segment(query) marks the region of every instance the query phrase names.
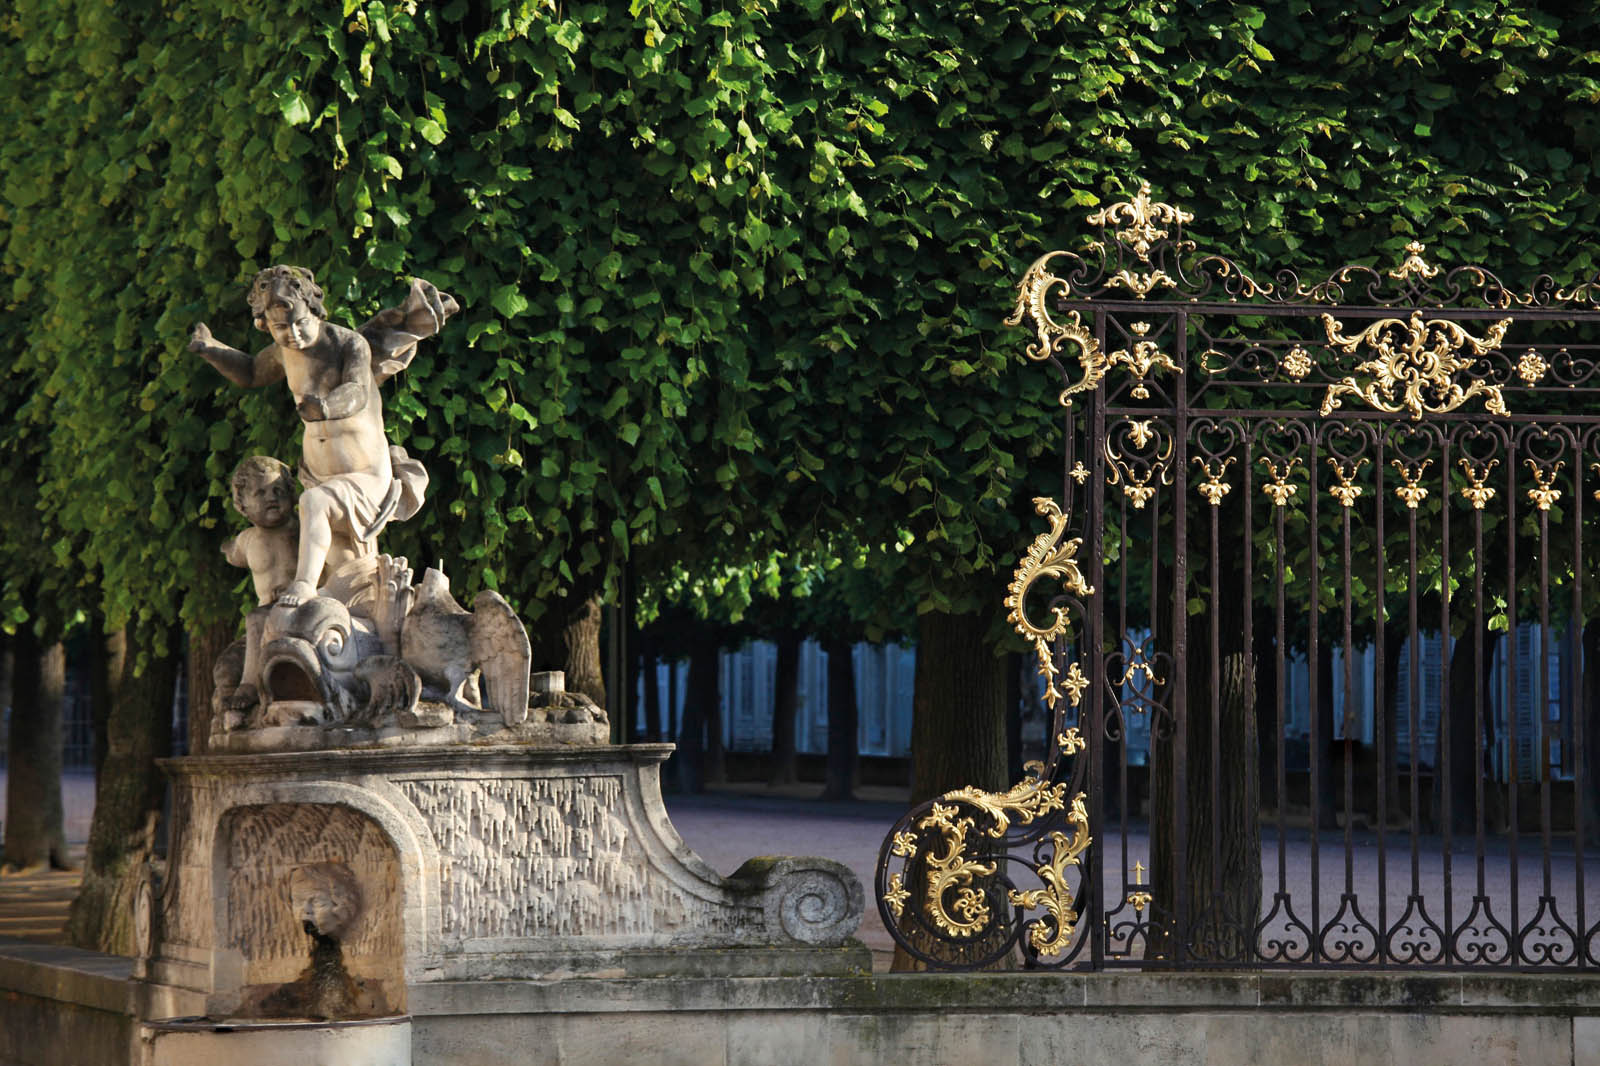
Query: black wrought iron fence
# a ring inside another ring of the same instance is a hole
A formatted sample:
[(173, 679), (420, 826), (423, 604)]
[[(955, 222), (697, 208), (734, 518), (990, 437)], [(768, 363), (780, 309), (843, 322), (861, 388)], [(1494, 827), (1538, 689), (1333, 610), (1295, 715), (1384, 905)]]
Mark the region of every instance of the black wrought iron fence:
[(1392, 268), (1349, 266), (1309, 283), (1286, 271), (1262, 281), (1184, 239), (1185, 211), (1150, 200), (1148, 189), (1089, 218), (1100, 233), (1085, 252), (1046, 255), (1024, 277), (1014, 320), (1035, 333), (1026, 354), (1059, 372), (1068, 423), (1060, 498), (1035, 501), (1050, 526), (1027, 551), (1006, 596), (1017, 629), (1034, 643), (1054, 726), (1047, 760), (1007, 793), (961, 790), (909, 812), (884, 841), (876, 887), (884, 923), (909, 952), (935, 966), (1263, 966), (1594, 968), (1600, 964), (1600, 867), (1585, 849), (1593, 830), (1600, 670), (1600, 501), (1600, 278), (1566, 290), (1547, 277), (1519, 293), (1476, 266), (1444, 270), (1415, 242)]

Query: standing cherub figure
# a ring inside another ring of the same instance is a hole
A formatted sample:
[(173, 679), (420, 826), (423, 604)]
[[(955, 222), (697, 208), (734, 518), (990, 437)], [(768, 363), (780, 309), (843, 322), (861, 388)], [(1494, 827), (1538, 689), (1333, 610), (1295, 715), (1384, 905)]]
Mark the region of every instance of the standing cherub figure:
[(237, 386), (256, 387), (286, 380), (304, 424), (298, 548), (294, 576), (275, 602), (292, 607), (314, 596), (325, 575), (354, 559), (375, 557), (377, 535), (390, 520), (409, 518), (420, 506), (428, 478), (424, 468), (386, 440), (378, 384), (408, 364), (419, 339), (435, 334), (458, 304), (427, 283), (416, 279), (404, 306), (379, 313), (357, 332), (324, 320), (323, 292), (308, 269), (279, 265), (257, 273), (247, 296), (256, 327), (270, 334), (274, 342), (253, 356), (216, 342), (204, 322), (195, 326), (189, 346)]

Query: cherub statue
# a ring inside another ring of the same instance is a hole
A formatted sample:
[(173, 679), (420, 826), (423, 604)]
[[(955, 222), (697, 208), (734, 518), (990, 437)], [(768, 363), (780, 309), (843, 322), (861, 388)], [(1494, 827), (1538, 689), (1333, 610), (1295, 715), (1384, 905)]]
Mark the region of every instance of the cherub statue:
[(376, 536), (389, 521), (408, 518), (420, 507), (427, 482), (426, 470), (386, 439), (378, 385), (408, 364), (419, 339), (433, 335), (460, 305), (427, 283), (416, 279), (404, 306), (379, 313), (357, 332), (326, 321), (322, 290), (308, 269), (278, 265), (258, 273), (247, 296), (256, 327), (270, 334), (274, 342), (253, 356), (216, 342), (204, 322), (195, 326), (189, 346), (237, 386), (256, 387), (286, 380), (304, 424), (298, 547), (294, 576), (275, 601), (290, 607), (314, 596), (325, 575), (356, 559), (371, 560), (376, 554)]
[(250, 570), (259, 605), (247, 615), (243, 659), (237, 686), (225, 698), (229, 729), (243, 723), (243, 715), (260, 701), (256, 682), (259, 676), (261, 636), (269, 608), (294, 579), (298, 552), (298, 530), (295, 518), (293, 481), (287, 466), (275, 458), (257, 455), (246, 458), (236, 468), (231, 479), (232, 496), (235, 507), (252, 525), (223, 544), (223, 554), (229, 563)]
[(258, 601), (263, 607), (272, 604), (295, 577), (298, 549), (298, 528), (295, 517), (293, 480), (287, 466), (275, 458), (257, 455), (246, 458), (236, 468), (231, 479), (232, 498), (236, 509), (251, 523), (251, 527), (225, 542), (222, 551), (229, 564), (250, 570)]

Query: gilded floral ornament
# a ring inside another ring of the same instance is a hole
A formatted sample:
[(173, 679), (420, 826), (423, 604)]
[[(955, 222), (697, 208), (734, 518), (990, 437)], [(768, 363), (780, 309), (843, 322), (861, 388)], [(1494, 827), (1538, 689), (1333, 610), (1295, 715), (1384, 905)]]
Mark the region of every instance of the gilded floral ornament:
[(1026, 597), (1033, 583), (1043, 577), (1051, 577), (1059, 580), (1064, 589), (1085, 600), (1095, 592), (1086, 582), (1075, 558), (1082, 542), (1079, 537), (1062, 544), (1069, 520), (1054, 501), (1044, 496), (1034, 499), (1035, 511), (1050, 522), (1050, 530), (1037, 536), (1015, 572), (1004, 603), (1008, 610), (1008, 620), (1022, 636), (1033, 641), (1040, 668), (1038, 672), (1046, 681), (1045, 703), (1053, 710), (1063, 694), (1057, 686), (1057, 670), (1048, 643), (1066, 634), (1068, 627), (1067, 610), (1061, 606), (1052, 607), (1049, 624), (1038, 626), (1028, 619), (1025, 607)]
[(1287, 354), (1282, 365), (1284, 370), (1292, 380), (1297, 382), (1303, 380), (1311, 371), (1313, 367), (1309, 352), (1297, 343)]
[(1144, 322), (1132, 323), (1131, 329), (1136, 339), (1130, 349), (1120, 349), (1111, 353), (1107, 360), (1108, 366), (1125, 365), (1139, 378), (1130, 395), (1138, 399), (1147, 399), (1151, 396), (1146, 382), (1152, 370), (1158, 368), (1181, 374), (1181, 369), (1161, 349), (1159, 344), (1145, 339), (1151, 328), (1151, 324)]
[(1547, 512), (1560, 498), (1562, 494), (1561, 490), (1554, 487), (1555, 478), (1564, 465), (1564, 461), (1556, 461), (1553, 466), (1542, 466), (1533, 459), (1526, 459), (1525, 463), (1533, 475), (1537, 484), (1535, 488), (1528, 490), (1528, 498), (1542, 512)]
[(1068, 475), (1078, 484), (1083, 485), (1091, 475), (1089, 470), (1083, 465), (1081, 461), (1076, 461)]
[(1353, 463), (1342, 463), (1330, 457), (1327, 462), (1333, 470), (1338, 483), (1330, 487), (1329, 492), (1344, 508), (1349, 509), (1361, 495), (1363, 490), (1354, 480), (1360, 469), (1369, 461), (1364, 457)]
[(1495, 488), (1486, 484), (1488, 476), (1498, 464), (1498, 459), (1491, 459), (1484, 463), (1473, 463), (1463, 457), (1457, 462), (1470, 483), (1461, 489), (1461, 495), (1470, 502), (1474, 509), (1481, 511), (1494, 496), (1496, 492)]
[(1530, 347), (1521, 356), (1516, 365), (1516, 373), (1528, 387), (1536, 386), (1549, 369), (1549, 364), (1536, 349)]
[(1141, 182), (1139, 190), (1132, 200), (1112, 204), (1090, 215), (1087, 220), (1090, 224), (1101, 228), (1123, 224), (1124, 228), (1117, 230), (1115, 234), (1118, 241), (1129, 248), (1141, 261), (1148, 263), (1151, 249), (1154, 244), (1168, 237), (1167, 226), (1179, 226), (1193, 221), (1193, 215), (1176, 207), (1151, 200), (1151, 185), (1147, 182)]
[(1220, 506), (1223, 499), (1231, 490), (1231, 485), (1222, 480), (1229, 466), (1236, 460), (1232, 457), (1224, 458), (1214, 469), (1211, 462), (1197, 456), (1193, 458), (1193, 462), (1200, 466), (1206, 479), (1198, 484), (1197, 489), (1213, 507)]
[(1107, 364), (1103, 351), (1076, 311), (1070, 312), (1058, 323), (1046, 307), (1047, 296), (1058, 287), (1063, 296), (1071, 294), (1067, 282), (1049, 271), (1051, 258), (1068, 253), (1053, 251), (1035, 261), (1025, 273), (1019, 287), (1017, 304), (1005, 323), (1014, 327), (1029, 323), (1035, 331), (1035, 341), (1026, 346), (1025, 353), (1030, 360), (1039, 361), (1061, 357), (1066, 344), (1075, 346), (1081, 375), (1059, 393), (1060, 406), (1071, 408), (1073, 395), (1095, 389), (1103, 379)]
[(1431, 464), (1432, 459), (1425, 459), (1419, 464), (1408, 464), (1397, 459), (1391, 461), (1392, 465), (1399, 473), (1403, 483), (1395, 488), (1395, 495), (1412, 511), (1428, 496), (1428, 489), (1421, 484), (1421, 478)]
[(890, 876), (887, 890), (883, 893), (883, 899), (891, 913), (897, 919), (902, 916), (904, 905), (910, 895), (909, 891), (904, 888), (902, 876), (897, 873)]
[(1292, 457), (1285, 461), (1281, 469), (1271, 460), (1264, 457), (1258, 461), (1266, 467), (1271, 480), (1263, 486), (1263, 492), (1270, 497), (1276, 507), (1284, 507), (1297, 494), (1298, 486), (1288, 480), (1291, 472), (1301, 461), (1297, 458)]
[(917, 853), (916, 839), (915, 834), (901, 831), (895, 834), (892, 843), (892, 855), (909, 858), (914, 857)]
[(1353, 375), (1329, 386), (1320, 411), (1325, 417), (1341, 405), (1340, 396), (1355, 396), (1379, 410), (1391, 413), (1408, 412), (1413, 421), (1425, 414), (1451, 412), (1476, 395), (1484, 395), (1486, 409), (1492, 414), (1509, 415), (1498, 386), (1473, 378), (1464, 386), (1455, 378), (1472, 366), (1475, 358), (1461, 358), (1457, 353), (1465, 349), (1475, 357), (1499, 347), (1513, 319), (1501, 319), (1492, 325), (1483, 339), (1473, 337), (1452, 321), (1422, 319), (1420, 311), (1413, 311), (1408, 321), (1392, 318), (1379, 320), (1353, 337), (1343, 335), (1343, 325), (1325, 313), (1321, 317), (1330, 345), (1349, 355), (1368, 347), (1375, 357), (1358, 364), (1356, 370), (1370, 379), (1362, 386)]
[(1400, 266), (1387, 272), (1389, 277), (1397, 281), (1404, 281), (1415, 274), (1426, 280), (1430, 280), (1439, 275), (1441, 268), (1426, 261), (1425, 256), (1426, 248), (1421, 242), (1413, 240), (1405, 248), (1406, 255)]
[(1079, 663), (1075, 661), (1070, 664), (1063, 680), (1063, 684), (1070, 704), (1074, 707), (1080, 706), (1083, 693), (1090, 683), (1088, 678), (1083, 672)]
[(1057, 735), (1057, 743), (1063, 753), (1067, 755), (1072, 755), (1087, 749), (1087, 741), (1082, 737), (1078, 727), (1071, 727)]

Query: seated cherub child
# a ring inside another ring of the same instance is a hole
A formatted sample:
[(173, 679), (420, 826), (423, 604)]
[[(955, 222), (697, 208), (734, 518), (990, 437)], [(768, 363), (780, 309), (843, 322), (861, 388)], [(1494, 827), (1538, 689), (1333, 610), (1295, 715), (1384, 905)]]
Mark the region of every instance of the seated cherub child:
[(270, 456), (251, 456), (241, 462), (232, 475), (232, 496), (235, 507), (253, 525), (224, 544), (223, 551), (228, 563), (250, 569), (259, 603), (264, 606), (272, 604), (295, 576), (298, 548), (298, 535), (292, 478), (286, 465)]
[(261, 634), (269, 609), (295, 577), (298, 551), (298, 527), (296, 519), (294, 485), (287, 465), (270, 456), (252, 456), (240, 462), (232, 477), (233, 505), (253, 525), (225, 543), (222, 550), (229, 564), (250, 569), (259, 606), (246, 617), (245, 659), (239, 684), (227, 701), (227, 706), (241, 721), (228, 721), (227, 728), (242, 724), (242, 716), (259, 702), (258, 678)]

